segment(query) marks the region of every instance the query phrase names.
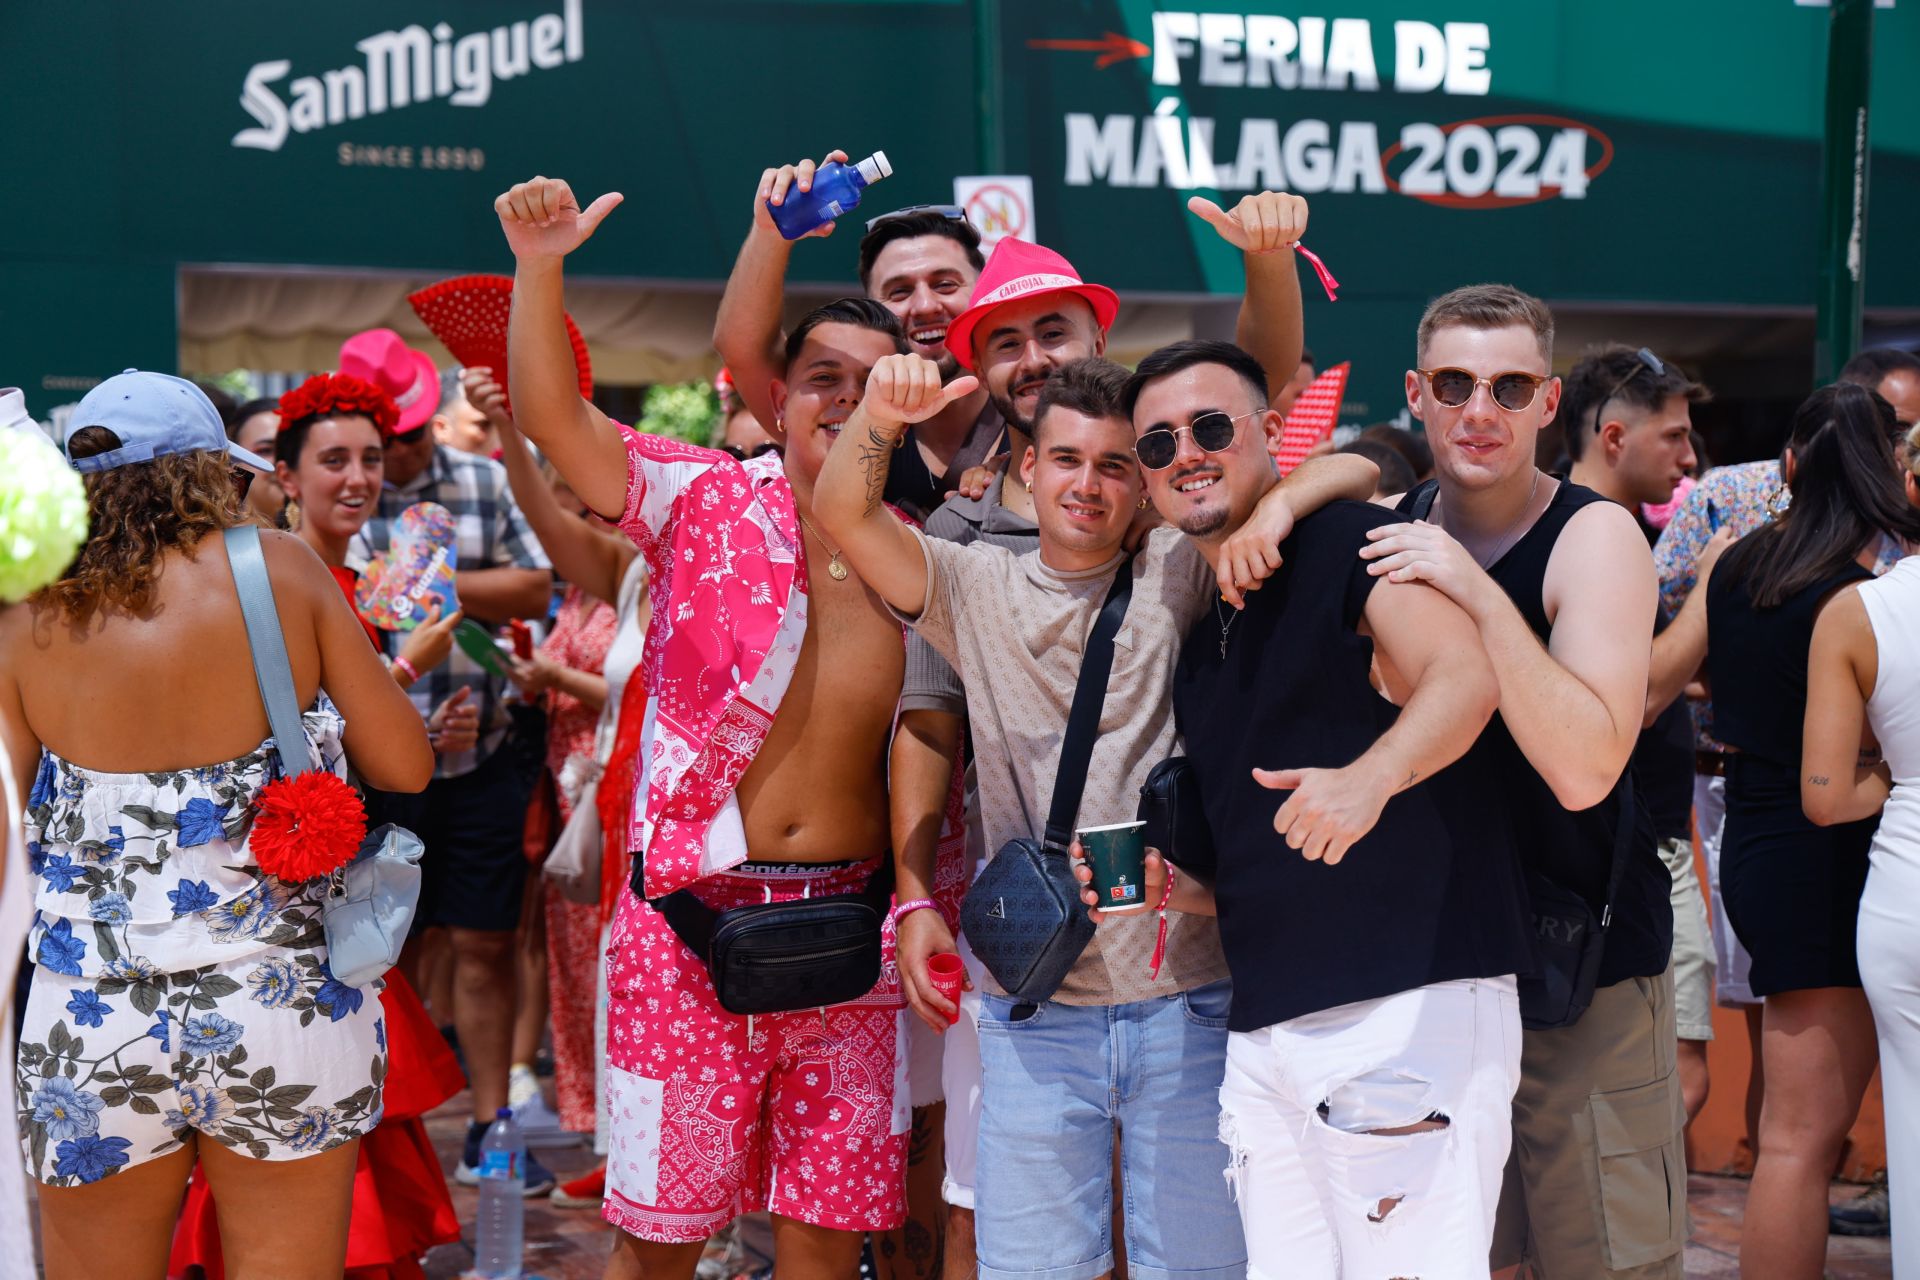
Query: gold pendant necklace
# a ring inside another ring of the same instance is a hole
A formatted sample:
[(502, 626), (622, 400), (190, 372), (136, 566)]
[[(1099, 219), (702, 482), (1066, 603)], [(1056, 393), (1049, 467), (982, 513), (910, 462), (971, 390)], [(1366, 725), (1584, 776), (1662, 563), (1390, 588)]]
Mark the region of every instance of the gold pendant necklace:
[(849, 575), (849, 571), (842, 561), (840, 552), (820, 534), (818, 530), (796, 508), (796, 515), (806, 529), (828, 549), (830, 556), (827, 572), (834, 581), (845, 581)]

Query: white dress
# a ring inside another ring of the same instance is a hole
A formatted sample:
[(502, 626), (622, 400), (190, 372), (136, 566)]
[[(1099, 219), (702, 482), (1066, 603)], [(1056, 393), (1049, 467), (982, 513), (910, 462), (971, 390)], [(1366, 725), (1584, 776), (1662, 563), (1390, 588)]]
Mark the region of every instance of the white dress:
[(1873, 1010), (1879, 1039), (1886, 1118), (1895, 1277), (1920, 1277), (1920, 909), (1920, 732), (1920, 556), (1911, 556), (1880, 578), (1859, 588), (1876, 640), (1878, 676), (1866, 713), (1891, 771), (1893, 786), (1870, 851), (1870, 869), (1861, 900), (1857, 937), (1859, 971)]
[[(5, 745), (0, 745), (0, 1059), (10, 1066), (14, 1057), (12, 1000), (17, 969), (31, 918), (31, 891), (19, 822), (21, 810)], [(29, 1280), (37, 1274), (27, 1243), (30, 1239), (24, 1173), (17, 1144), (0, 1142), (0, 1242), (14, 1242), (0, 1246), (0, 1280)], [(0, 1115), (16, 1115), (13, 1071), (0, 1069)]]

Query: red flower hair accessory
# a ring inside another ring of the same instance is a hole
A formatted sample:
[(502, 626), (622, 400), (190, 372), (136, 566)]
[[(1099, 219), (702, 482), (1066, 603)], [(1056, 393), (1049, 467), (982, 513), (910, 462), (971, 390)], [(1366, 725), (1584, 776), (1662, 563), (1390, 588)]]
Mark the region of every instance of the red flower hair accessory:
[(249, 845), (255, 860), (262, 869), (284, 882), (296, 883), (331, 874), (351, 860), (359, 851), (368, 829), (363, 801), (347, 783), (332, 773), (314, 770), (273, 781), (258, 791)]
[(399, 410), (391, 395), (375, 384), (348, 374), (315, 374), (279, 399), (280, 432), (321, 417), (363, 415), (371, 419), (383, 438), (391, 435), (399, 419)]

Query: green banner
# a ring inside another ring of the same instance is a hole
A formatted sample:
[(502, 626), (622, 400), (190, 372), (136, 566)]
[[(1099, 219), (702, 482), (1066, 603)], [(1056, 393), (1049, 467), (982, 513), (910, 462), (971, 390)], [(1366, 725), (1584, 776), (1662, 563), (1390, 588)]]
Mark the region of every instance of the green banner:
[[(952, 199), (952, 179), (993, 153), (1033, 179), (1039, 236), (1124, 293), (1235, 293), (1238, 262), (1183, 206), (1193, 192), (1230, 199), (1263, 186), (1299, 191), (1312, 201), (1310, 240), (1344, 283), (1340, 304), (1310, 303), (1311, 342), (1350, 355), (1407, 333), (1424, 298), (1466, 280), (1507, 278), (1562, 304), (1804, 308), (1814, 299), (1826, 10), (1785, 1), (1356, 0), (1314, 13), (1274, 5), (1179, 9), (1133, 0), (1000, 0), (983, 27), (975, 4), (912, 2), (483, 0), (310, 3), (204, 0), (191, 6), (74, 4), (5, 6), (0, 35), (11, 55), (0, 150), (11, 193), (0, 250), (0, 382), (24, 382), (37, 409), (174, 341), (144, 326), (173, 307), (161, 285), (180, 264), (252, 264), (453, 273), (509, 266), (489, 204), (510, 182), (539, 173), (565, 175), (587, 196), (617, 187), (629, 198), (576, 264), (581, 273), (662, 282), (719, 282), (732, 262), (761, 167), (838, 147), (887, 150), (897, 174), (870, 197), (882, 207)], [(1881, 229), (1903, 227), (1920, 201), (1920, 84), (1907, 64), (1920, 44), (1920, 5), (1876, 14), (1872, 196)], [(1920, 257), (1887, 251), (1870, 256), (1869, 309), (1920, 300)], [(841, 235), (795, 254), (797, 279), (852, 282), (855, 235)], [(974, 96), (982, 47), (996, 53), (1002, 99), (983, 148)]]

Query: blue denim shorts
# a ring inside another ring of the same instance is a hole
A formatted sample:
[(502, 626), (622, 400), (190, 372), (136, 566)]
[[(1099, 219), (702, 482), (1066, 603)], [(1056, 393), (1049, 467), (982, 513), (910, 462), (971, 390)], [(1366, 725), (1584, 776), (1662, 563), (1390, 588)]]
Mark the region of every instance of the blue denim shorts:
[(1223, 980), (1174, 996), (1113, 1006), (1033, 1005), (985, 994), (979, 1024), (983, 1092), (976, 1185), (976, 1231), (980, 1280), (1091, 1280), (1113, 1268), (1112, 1211), (1114, 1127), (1119, 1126), (1125, 1240), (1129, 1274), (1137, 1280), (1244, 1280), (1247, 1262), (1241, 1226), (1226, 1183), (1227, 1150), (1219, 1138), (1219, 1092), (1224, 1076), (1231, 983)]

